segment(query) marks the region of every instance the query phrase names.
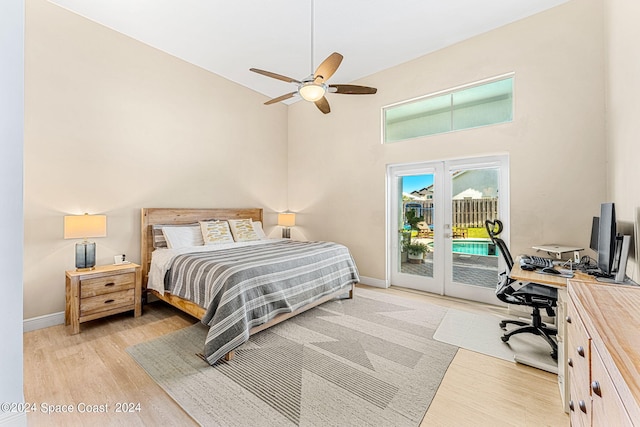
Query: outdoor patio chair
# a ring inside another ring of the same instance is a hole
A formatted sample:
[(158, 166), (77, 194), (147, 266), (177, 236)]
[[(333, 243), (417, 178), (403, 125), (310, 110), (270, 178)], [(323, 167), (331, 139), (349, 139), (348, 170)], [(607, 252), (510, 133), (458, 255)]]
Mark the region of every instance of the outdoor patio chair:
[(421, 238), (432, 238), (433, 236), (433, 231), (429, 225), (426, 222), (422, 221), (417, 223), (417, 226), (419, 230), (418, 233), (418, 237)]

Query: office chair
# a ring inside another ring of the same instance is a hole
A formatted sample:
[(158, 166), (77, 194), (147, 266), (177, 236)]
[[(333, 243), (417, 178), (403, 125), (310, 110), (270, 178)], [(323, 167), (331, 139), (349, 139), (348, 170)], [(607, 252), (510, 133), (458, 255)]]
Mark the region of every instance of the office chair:
[(498, 249), (507, 265), (507, 270), (501, 273), (496, 289), (496, 295), (498, 299), (508, 304), (528, 306), (532, 308), (532, 322), (526, 322), (515, 320), (504, 320), (500, 322), (500, 327), (506, 330), (506, 324), (514, 324), (518, 327), (505, 333), (501, 338), (503, 342), (507, 342), (512, 335), (523, 333), (531, 333), (540, 336), (545, 339), (552, 349), (551, 356), (557, 360), (557, 343), (553, 336), (557, 335), (557, 330), (544, 324), (541, 317), (540, 309), (545, 309), (548, 316), (555, 316), (554, 308), (557, 304), (557, 289), (532, 282), (525, 283), (519, 282), (509, 277), (514, 264), (513, 259), (504, 241), (499, 236), (503, 229), (503, 223), (499, 220), (485, 220), (485, 227), (492, 241)]

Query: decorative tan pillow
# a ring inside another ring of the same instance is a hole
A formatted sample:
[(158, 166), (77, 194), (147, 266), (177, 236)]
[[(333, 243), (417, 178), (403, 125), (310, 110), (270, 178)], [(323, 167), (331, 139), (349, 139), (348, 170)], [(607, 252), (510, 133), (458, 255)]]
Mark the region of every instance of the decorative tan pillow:
[(234, 241), (229, 228), (229, 224), (225, 221), (201, 221), (200, 224), (201, 232), (205, 245), (210, 245), (226, 243), (233, 243)]
[(201, 229), (199, 225), (192, 225), (194, 226), (182, 227), (163, 227), (162, 232), (167, 243), (168, 248), (177, 248), (199, 246), (204, 245)]
[(234, 240), (237, 242), (246, 241), (260, 240), (260, 238), (254, 229), (253, 224), (251, 219), (242, 219), (238, 220), (228, 220)]
[(195, 226), (197, 227), (200, 225), (197, 223), (192, 223), (188, 224), (174, 224), (170, 225), (166, 224), (160, 224), (152, 225), (153, 247), (154, 249), (163, 248), (167, 248), (168, 246), (165, 236), (163, 233), (163, 228), (178, 228), (191, 227)]

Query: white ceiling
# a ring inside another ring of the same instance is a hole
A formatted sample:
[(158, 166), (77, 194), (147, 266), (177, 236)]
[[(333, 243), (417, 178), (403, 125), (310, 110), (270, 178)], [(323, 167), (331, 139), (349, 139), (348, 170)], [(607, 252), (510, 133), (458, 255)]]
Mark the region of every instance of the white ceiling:
[(307, 76), (334, 50), (344, 55), (344, 60), (329, 83), (347, 83), (407, 61), (566, 2), (565, 0), (315, 0), (314, 25), (314, 60), (311, 66), (311, 0), (49, 0), (52, 2), (117, 31), (270, 97), (276, 97), (295, 90), (295, 85), (249, 72), (250, 67), (260, 68), (300, 80)]

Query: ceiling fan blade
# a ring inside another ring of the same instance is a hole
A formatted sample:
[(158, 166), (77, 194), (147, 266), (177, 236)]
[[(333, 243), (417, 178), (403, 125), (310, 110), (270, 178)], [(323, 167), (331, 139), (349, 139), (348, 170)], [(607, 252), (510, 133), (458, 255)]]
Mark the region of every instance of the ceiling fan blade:
[(316, 101), (315, 100), (315, 104), (319, 110), (323, 112), (324, 114), (328, 114), (330, 111), (330, 107), (328, 102), (326, 98), (322, 97), (320, 100)]
[(286, 94), (276, 98), (270, 100), (264, 103), (264, 105), (269, 105), (280, 102), (287, 99), (292, 98), (297, 92), (298, 91), (294, 91), (294, 92)]
[(250, 68), (250, 71), (269, 77), (287, 82), (292, 83), (296, 83), (300, 84), (301, 82), (295, 79), (285, 76), (271, 72), (254, 68)]
[[(378, 91), (376, 88), (363, 86), (353, 85), (337, 84), (329, 85), (330, 93), (349, 94), (374, 94)], [(332, 90), (334, 88), (337, 90)]]
[(314, 80), (316, 83), (328, 80), (335, 72), (339, 66), (343, 59), (342, 55), (336, 52), (334, 52), (321, 63), (316, 70), (314, 76)]

